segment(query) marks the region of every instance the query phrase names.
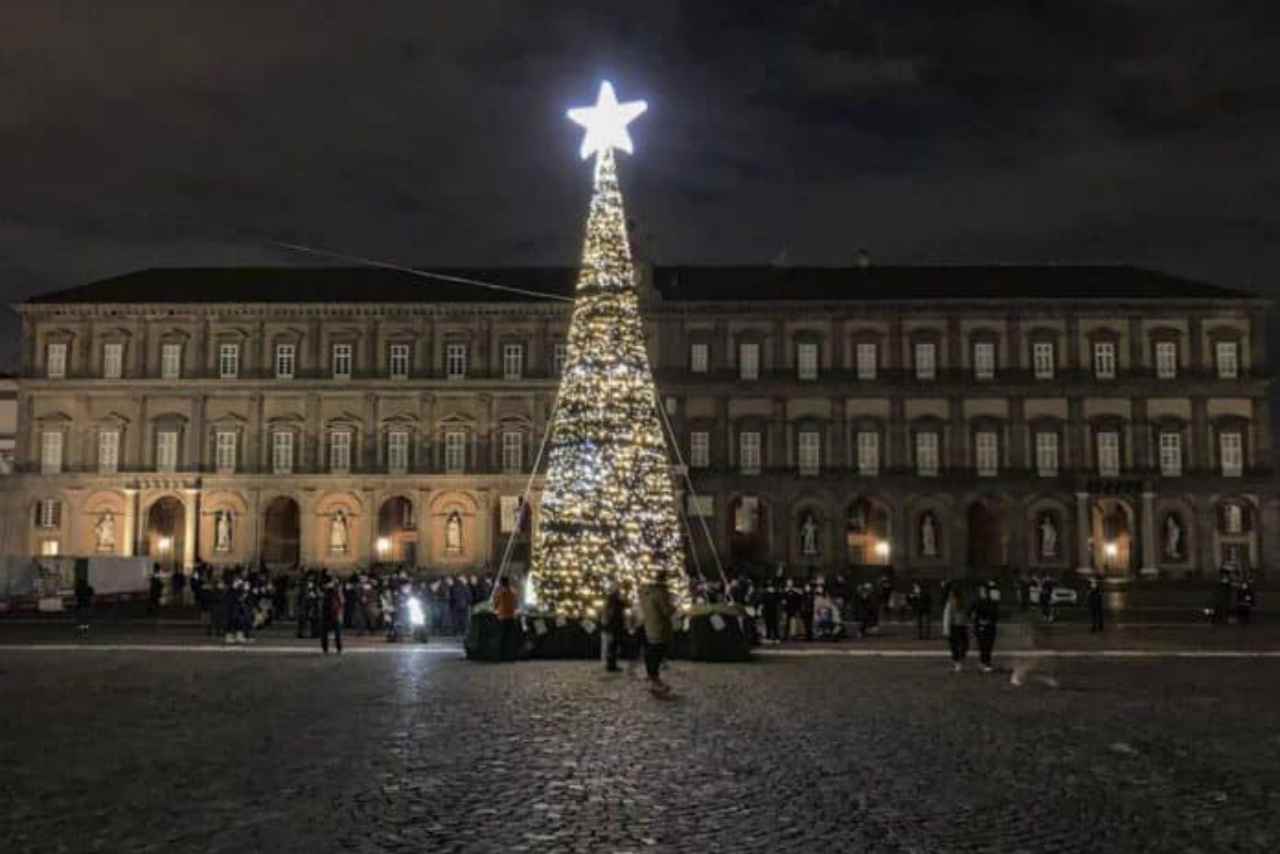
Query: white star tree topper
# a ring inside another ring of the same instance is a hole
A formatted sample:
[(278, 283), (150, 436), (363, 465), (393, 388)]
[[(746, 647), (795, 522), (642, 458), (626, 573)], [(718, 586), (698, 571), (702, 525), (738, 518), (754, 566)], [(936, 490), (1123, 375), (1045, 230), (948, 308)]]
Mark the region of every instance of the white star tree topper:
[(644, 100), (619, 103), (610, 82), (602, 81), (595, 106), (569, 109), (567, 114), (570, 119), (587, 130), (580, 149), (581, 158), (586, 159), (597, 153), (604, 153), (611, 149), (619, 149), (629, 154), (633, 153), (633, 144), (626, 126), (648, 108)]

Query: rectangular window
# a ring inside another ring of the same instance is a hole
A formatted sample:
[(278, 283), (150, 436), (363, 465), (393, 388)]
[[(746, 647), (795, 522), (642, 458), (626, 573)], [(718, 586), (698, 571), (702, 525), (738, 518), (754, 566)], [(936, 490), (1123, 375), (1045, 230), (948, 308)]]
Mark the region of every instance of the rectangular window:
[(1236, 432), (1224, 432), (1219, 435), (1220, 456), (1222, 475), (1228, 477), (1238, 477), (1242, 475), (1244, 457), (1242, 433)]
[(567, 362), (567, 342), (563, 341), (558, 341), (554, 344), (552, 369), (555, 376), (559, 376), (563, 374), (564, 368)]
[(520, 526), (520, 517), (524, 497), (503, 495), (500, 499), (500, 533), (507, 534), (516, 532)]
[(817, 475), (820, 467), (820, 456), (821, 434), (816, 431), (800, 431), (798, 435), (797, 453), (799, 473), (803, 475)]
[(1035, 442), (1036, 466), (1037, 472), (1040, 477), (1057, 477), (1059, 470), (1059, 437), (1057, 433), (1045, 431), (1036, 433)]
[(517, 473), (523, 470), (523, 434), (517, 431), (509, 431), (502, 434), (502, 444), (501, 449), (503, 470), (508, 473)]
[(166, 343), (162, 345), (161, 360), (161, 379), (178, 379), (181, 374), (181, 361), (182, 345), (175, 343)]
[(62, 378), (66, 377), (67, 355), (67, 343), (50, 343), (47, 348), (47, 378)]
[(876, 380), (878, 364), (878, 345), (873, 342), (857, 343), (855, 355), (857, 378), (861, 380)]
[(703, 431), (695, 431), (690, 434), (690, 454), (689, 465), (693, 468), (705, 468), (709, 466), (709, 432)]
[(1033, 343), (1033, 367), (1035, 379), (1053, 379), (1055, 371), (1055, 349), (1052, 341), (1038, 341)]
[(1215, 360), (1218, 378), (1233, 379), (1238, 377), (1239, 370), (1237, 341), (1221, 341), (1216, 343), (1215, 350)]
[(391, 379), (405, 379), (409, 377), (410, 361), (410, 344), (391, 344), (389, 350), (389, 373)]
[(272, 434), (272, 469), (274, 474), (292, 474), (294, 458), (294, 433), (287, 431), (277, 431)]
[(465, 378), (467, 371), (467, 345), (462, 343), (451, 343), (446, 345), (446, 377), (451, 380), (457, 380)]
[(156, 470), (160, 472), (176, 472), (178, 451), (178, 431), (166, 430), (156, 432)]
[(999, 465), (998, 452), (998, 436), (996, 432), (990, 431), (983, 431), (975, 433), (975, 464), (978, 476), (991, 477), (997, 474)]
[(55, 539), (48, 539), (41, 542), (41, 555), (45, 557), (55, 557), (59, 555), (59, 541)]
[(466, 446), (467, 434), (463, 431), (447, 431), (445, 437), (445, 468), (447, 473), (462, 473), (466, 466)]
[(234, 343), (224, 343), (219, 346), (219, 375), (221, 379), (234, 379), (238, 377), (239, 365), (239, 345)]
[(279, 379), (291, 379), (295, 376), (296, 358), (296, 344), (280, 344), (276, 346), (275, 375)]
[(402, 430), (394, 430), (387, 433), (387, 464), (389, 473), (402, 474), (409, 470), (409, 432)]
[(917, 474), (921, 476), (937, 476), (939, 469), (939, 448), (938, 433), (930, 431), (916, 433), (916, 464)]
[(759, 359), (760, 349), (758, 343), (741, 343), (739, 350), (739, 364), (740, 378), (744, 380), (757, 380), (759, 375)]
[(346, 473), (350, 471), (351, 453), (351, 444), (352, 434), (348, 431), (332, 431), (329, 437), (329, 468), (331, 473)]
[(992, 380), (995, 375), (995, 346), (994, 342), (976, 342), (973, 351), (975, 380)]
[(1112, 431), (1101, 431), (1096, 434), (1098, 468), (1100, 476), (1107, 477), (1115, 477), (1119, 475), (1120, 469), (1120, 437), (1118, 432)]
[(936, 376), (936, 350), (934, 342), (920, 342), (915, 345), (914, 351), (915, 361), (915, 375), (918, 380), (933, 380)]
[(63, 459), (63, 432), (56, 430), (42, 432), (41, 447), (41, 470), (43, 474), (57, 474), (62, 471)]
[(1114, 342), (1094, 342), (1094, 371), (1096, 379), (1114, 379), (1116, 374), (1116, 350)]
[(692, 373), (707, 373), (709, 369), (709, 345), (705, 343), (693, 343), (690, 349), (690, 369)]
[(332, 351), (332, 373), (334, 379), (351, 379), (353, 365), (353, 346), (349, 344), (334, 344)]
[(1170, 341), (1158, 341), (1155, 345), (1156, 376), (1161, 379), (1175, 379), (1177, 371), (1177, 343)]
[(797, 375), (799, 380), (816, 380), (818, 376), (818, 360), (819, 352), (817, 343), (803, 342), (797, 345)]
[(687, 496), (687, 511), (690, 516), (710, 518), (714, 516), (714, 497), (709, 495), (693, 495), (691, 494)]
[(122, 377), (123, 371), (123, 344), (112, 342), (104, 345), (103, 354), (103, 378), (110, 379), (118, 379)]
[(741, 474), (758, 474), (761, 469), (761, 436), (759, 432), (741, 432), (739, 436), (739, 461)]
[(48, 499), (42, 499), (37, 506), (37, 527), (44, 528), (55, 528), (60, 527), (60, 500), (50, 498)]
[(524, 349), (523, 345), (516, 343), (503, 344), (502, 356), (503, 360), (503, 375), (505, 380), (520, 380), (523, 372), (523, 365)]
[(119, 457), (119, 445), (120, 433), (116, 430), (101, 430), (99, 434), (98, 461), (98, 471), (103, 474), (114, 474), (118, 471)]
[(1182, 435), (1177, 432), (1162, 432), (1159, 436), (1159, 462), (1161, 474), (1167, 477), (1177, 477), (1182, 475)]
[(215, 463), (218, 473), (234, 473), (237, 465), (237, 434), (233, 431), (218, 431), (216, 434)]
[(874, 431), (862, 431), (857, 434), (857, 466), (858, 474), (864, 476), (876, 476), (879, 472), (879, 433)]
[(60, 522), (60, 502), (56, 499), (43, 499), (38, 503), (37, 516), (37, 526), (41, 528), (55, 528), (59, 526)]

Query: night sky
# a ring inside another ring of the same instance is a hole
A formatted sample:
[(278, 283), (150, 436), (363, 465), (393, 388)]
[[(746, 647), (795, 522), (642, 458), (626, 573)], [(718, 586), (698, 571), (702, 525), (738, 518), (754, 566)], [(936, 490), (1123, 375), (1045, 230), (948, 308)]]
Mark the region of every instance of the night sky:
[(418, 266), (576, 263), (590, 181), (566, 107), (593, 103), (600, 78), (612, 79), (621, 99), (647, 98), (650, 111), (631, 127), (638, 154), (621, 162), (622, 183), (644, 256), (659, 263), (845, 264), (864, 246), (876, 263), (1129, 262), (1275, 295), (1280, 253), (1280, 11), (1263, 0), (1154, 0), (1047, 2), (688, 0), (525, 2), (510, 0), (255, 3), (173, 0), (130, 10), (125, 3), (7, 0), (0, 29), (0, 294), (6, 301), (145, 266), (315, 263), (270, 247), (271, 240), (289, 240)]

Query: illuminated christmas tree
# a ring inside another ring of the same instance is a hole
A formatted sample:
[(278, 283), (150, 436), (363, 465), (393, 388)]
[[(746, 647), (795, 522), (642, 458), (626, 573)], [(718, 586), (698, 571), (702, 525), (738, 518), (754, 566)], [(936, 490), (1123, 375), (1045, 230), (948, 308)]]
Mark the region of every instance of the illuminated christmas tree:
[(595, 107), (570, 110), (568, 116), (588, 129), (580, 151), (584, 159), (595, 155), (594, 190), (587, 223), (582, 262), (567, 341), (567, 356), (548, 444), (548, 465), (531, 565), (538, 602), (544, 609), (566, 617), (589, 617), (600, 613), (609, 581), (620, 584), (627, 599), (660, 570), (667, 571), (671, 588), (681, 602), (687, 598), (683, 546), (670, 467), (645, 340), (613, 150), (633, 151), (625, 125), (645, 110), (644, 102), (617, 103), (611, 84), (604, 82)]

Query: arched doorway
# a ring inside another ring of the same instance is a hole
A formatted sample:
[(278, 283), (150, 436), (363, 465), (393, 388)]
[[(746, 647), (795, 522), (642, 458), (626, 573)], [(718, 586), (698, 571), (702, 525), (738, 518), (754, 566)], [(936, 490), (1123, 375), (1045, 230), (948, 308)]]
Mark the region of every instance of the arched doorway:
[(846, 541), (847, 559), (850, 566), (887, 566), (892, 564), (892, 533), (890, 529), (890, 516), (888, 508), (880, 502), (867, 498), (858, 498), (850, 504), (846, 520)]
[(171, 496), (167, 496), (159, 499), (151, 505), (147, 515), (146, 533), (143, 542), (146, 554), (162, 567), (171, 571), (179, 567), (184, 553), (185, 519), (185, 508), (181, 501)]
[(1131, 562), (1135, 552), (1133, 540), (1133, 510), (1125, 501), (1113, 498), (1101, 498), (1094, 503), (1092, 524), (1093, 554), (1094, 567), (1105, 575), (1128, 575), (1131, 570)]
[(767, 505), (756, 496), (738, 496), (729, 505), (729, 545), (730, 557), (733, 562), (749, 562), (762, 561), (768, 559), (769, 543), (769, 523)]
[(377, 560), (381, 562), (401, 562), (416, 566), (417, 531), (413, 503), (403, 496), (395, 496), (384, 501), (379, 510), (378, 519), (378, 537), (375, 546)]
[(999, 502), (988, 499), (978, 499), (971, 504), (967, 512), (968, 535), (968, 563), (971, 570), (984, 574), (1007, 565), (1007, 534), (1004, 508)]
[(300, 560), (300, 508), (296, 501), (286, 496), (281, 496), (274, 499), (267, 507), (264, 513), (261, 549), (261, 560), (268, 565), (279, 568), (296, 566)]

